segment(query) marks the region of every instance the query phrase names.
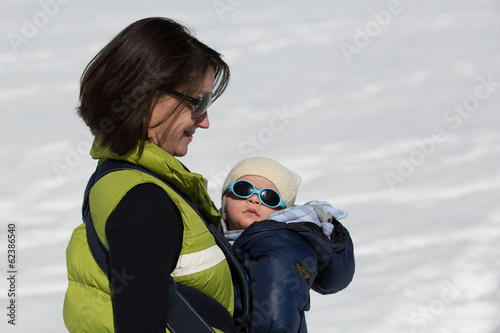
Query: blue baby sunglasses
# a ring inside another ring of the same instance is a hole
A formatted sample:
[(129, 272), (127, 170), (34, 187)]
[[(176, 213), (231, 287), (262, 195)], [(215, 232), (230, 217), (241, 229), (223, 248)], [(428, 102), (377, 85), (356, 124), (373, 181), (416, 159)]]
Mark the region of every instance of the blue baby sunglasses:
[(287, 207), (280, 195), (276, 190), (269, 188), (257, 189), (251, 182), (244, 180), (239, 180), (230, 184), (229, 184), (223, 193), (223, 196), (229, 189), (236, 196), (240, 198), (247, 199), (251, 197), (252, 195), (257, 194), (261, 203), (268, 207), (273, 208), (283, 208)]

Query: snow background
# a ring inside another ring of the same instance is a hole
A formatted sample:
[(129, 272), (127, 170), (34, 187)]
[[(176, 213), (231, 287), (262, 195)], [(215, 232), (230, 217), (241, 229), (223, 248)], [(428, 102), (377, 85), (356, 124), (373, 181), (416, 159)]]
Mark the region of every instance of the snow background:
[[(2, 332), (65, 332), (61, 311), (66, 287), (65, 249), (73, 229), (80, 223), (80, 208), (83, 189), (96, 164), (88, 155), (91, 138), (74, 110), (78, 102), (78, 81), (85, 66), (111, 38), (133, 21), (150, 16), (166, 16), (192, 26), (200, 39), (224, 54), (233, 71), (229, 89), (210, 109), (211, 128), (206, 131), (198, 130), (187, 156), (181, 159), (191, 170), (206, 175), (214, 201), (219, 204), (221, 182), (234, 163), (254, 155), (272, 157), (304, 177), (297, 203), (317, 199), (329, 201), (350, 213), (344, 222), (354, 240), (357, 265), (355, 278), (349, 287), (336, 295), (322, 296), (312, 292), (312, 307), (307, 316), (310, 332), (456, 332), (487, 333), (500, 332), (500, 206), (500, 114), (493, 112), (500, 99), (500, 2), (494, 0), (388, 1), (295, 1), (193, 0), (186, 1), (2, 0), (0, 7), (0, 131), (1, 135), (0, 214), (0, 328)], [(7, 224), (17, 224), (17, 326), (7, 324)], [(39, 25), (22, 44), (12, 45), (12, 33), (21, 36), (28, 21)], [(373, 14), (389, 8), (394, 10), (386, 26), (377, 25)], [(359, 49), (347, 58), (340, 47), (347, 44)], [(359, 31), (369, 31), (369, 41), (360, 37)], [(492, 81), (488, 91), (479, 78)], [(389, 185), (387, 174), (400, 178)], [(461, 114), (453, 110), (454, 105), (463, 106)]]

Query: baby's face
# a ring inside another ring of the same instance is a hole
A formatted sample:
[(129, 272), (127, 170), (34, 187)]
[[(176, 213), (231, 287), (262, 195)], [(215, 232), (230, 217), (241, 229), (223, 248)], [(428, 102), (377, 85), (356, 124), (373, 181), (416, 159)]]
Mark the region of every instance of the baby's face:
[[(256, 193), (247, 199), (236, 197), (230, 190), (226, 195), (226, 203), (225, 207), (226, 211), (226, 217), (228, 224), (230, 230), (240, 230), (245, 229), (255, 221), (261, 221), (269, 215), (279, 210), (281, 208), (271, 208), (262, 204), (260, 201), (259, 197)], [(277, 189), (273, 183), (264, 177), (251, 175), (247, 175), (240, 178), (239, 180), (245, 180), (251, 182), (257, 189), (270, 188), (277, 191)]]

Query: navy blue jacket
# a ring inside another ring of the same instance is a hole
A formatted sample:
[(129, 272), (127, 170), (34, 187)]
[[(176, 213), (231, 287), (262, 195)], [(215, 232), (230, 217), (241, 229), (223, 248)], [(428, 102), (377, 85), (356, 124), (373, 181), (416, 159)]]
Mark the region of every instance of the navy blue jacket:
[(304, 314), (310, 307), (309, 289), (312, 289), (322, 294), (330, 294), (335, 293), (347, 287), (352, 280), (355, 266), (352, 241), (348, 232), (340, 223), (334, 219), (334, 230), (331, 236), (327, 237), (319, 226), (310, 222), (288, 223), (269, 221), (257, 222), (248, 227), (236, 240), (233, 245), (233, 249), (242, 262), (249, 275), (252, 295), (252, 329), (254, 333), (267, 332), (307, 332)]

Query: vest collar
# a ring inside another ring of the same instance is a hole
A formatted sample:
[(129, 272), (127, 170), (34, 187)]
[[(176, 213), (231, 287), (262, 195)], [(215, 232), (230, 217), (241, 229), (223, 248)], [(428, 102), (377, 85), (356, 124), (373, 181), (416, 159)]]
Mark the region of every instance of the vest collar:
[[(118, 155), (109, 150), (109, 148), (103, 147), (97, 137), (94, 141), (90, 154), (92, 158), (98, 160), (99, 165), (107, 159), (114, 159), (126, 161), (140, 166), (146, 168), (165, 180), (172, 185), (187, 198), (193, 202), (201, 211), (212, 212), (207, 215), (212, 215), (210, 219), (215, 225), (220, 226), (220, 220), (219, 216), (214, 222), (214, 214), (211, 200), (206, 187), (206, 181), (202, 175), (191, 172), (178, 160), (173, 156), (161, 148), (150, 141), (146, 141), (142, 155), (138, 155), (139, 146), (132, 152), (126, 155)], [(219, 215), (216, 211), (215, 215)]]

